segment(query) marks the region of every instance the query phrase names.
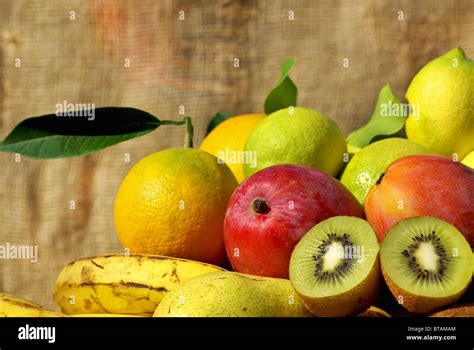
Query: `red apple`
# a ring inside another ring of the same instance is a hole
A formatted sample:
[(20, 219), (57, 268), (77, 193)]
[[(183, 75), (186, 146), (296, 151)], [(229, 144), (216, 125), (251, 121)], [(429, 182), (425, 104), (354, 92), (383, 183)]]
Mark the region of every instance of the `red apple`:
[(374, 227), (380, 242), (392, 226), (403, 219), (418, 216), (433, 216), (446, 221), (457, 227), (464, 235), (472, 247), (474, 247), (474, 171), (460, 163), (454, 162), (446, 157), (430, 155), (415, 155), (402, 158), (390, 164), (377, 183), (369, 192), (366, 198), (365, 208), (368, 221)]
[(227, 253), (233, 269), (239, 272), (257, 275), (281, 278), (288, 278), (289, 272), (289, 263), (292, 251), (297, 243), (308, 230), (321, 221), (333, 216), (342, 215), (364, 217), (363, 209), (353, 195), (337, 180), (317, 169), (299, 165), (276, 165), (264, 169), (254, 174), (246, 180), (235, 190), (230, 199), (227, 210), (224, 223), (224, 239)]

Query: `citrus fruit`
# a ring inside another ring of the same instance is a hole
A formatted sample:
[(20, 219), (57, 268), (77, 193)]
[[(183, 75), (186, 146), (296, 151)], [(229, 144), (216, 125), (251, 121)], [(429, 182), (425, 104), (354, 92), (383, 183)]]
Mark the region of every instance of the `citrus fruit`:
[(359, 147), (354, 145), (348, 144), (347, 145), (348, 153), (352, 155), (353, 155), (360, 151), (362, 148)]
[(343, 165), (343, 154), (347, 151), (345, 139), (338, 127), (333, 121), (317, 110), (299, 107), (289, 107), (275, 112), (269, 115), (255, 127), (248, 138), (245, 147), (245, 151), (254, 155), (256, 160), (255, 164), (244, 163), (244, 174), (248, 177), (259, 170), (275, 164), (299, 164), (314, 167), (334, 176), (339, 173)]
[(474, 151), (471, 151), (462, 161), (462, 163), (474, 169)]
[(120, 187), (116, 199), (114, 213), (116, 231), (121, 242), (133, 254), (151, 254), (178, 257), (218, 264), (222, 262), (225, 256), (223, 238), (223, 222), (228, 200), (237, 185), (235, 178), (226, 164), (218, 162), (217, 158), (203, 151), (187, 148), (172, 148), (152, 154), (139, 161), (129, 172)]
[(474, 147), (474, 62), (468, 59), (460, 48), (456, 48), (428, 63), (417, 73), (410, 84), (406, 93), (406, 97), (415, 112), (410, 115), (406, 122), (406, 131), (408, 139), (436, 152), (450, 157), (455, 154), (462, 160)]
[(233, 117), (222, 122), (209, 133), (200, 145), (200, 149), (212, 154), (223, 161), (228, 165), (239, 183), (245, 179), (242, 165), (245, 160), (244, 147), (246, 141), (250, 133), (265, 116), (262, 114), (246, 114)]
[(360, 202), (363, 205), (367, 194), (370, 189), (377, 181), (380, 177), (382, 173), (389, 164), (398, 159), (409, 155), (430, 153), (426, 148), (408, 140), (400, 138), (388, 138), (369, 145), (356, 153), (351, 159), (347, 165), (341, 177), (342, 184), (346, 186)]

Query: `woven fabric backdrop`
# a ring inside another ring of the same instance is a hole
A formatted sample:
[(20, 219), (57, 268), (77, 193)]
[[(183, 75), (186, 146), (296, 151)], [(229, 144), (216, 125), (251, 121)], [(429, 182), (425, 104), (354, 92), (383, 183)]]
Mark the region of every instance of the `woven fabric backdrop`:
[[(474, 1), (380, 1), (302, 1), (170, 1), (161, 0), (121, 1), (52, 1), (0, 0), (0, 135), (2, 140), (14, 126), (27, 116), (54, 113), (56, 104), (66, 100), (73, 103), (93, 103), (97, 106), (132, 106), (166, 119), (179, 119), (178, 108), (183, 105), (187, 114), (192, 116), (196, 130), (195, 143), (201, 143), (208, 120), (218, 111), (241, 113), (262, 111), (263, 99), (279, 78), (280, 65), (286, 57), (295, 57), (298, 62), (291, 74), (299, 90), (299, 104), (319, 109), (335, 120), (345, 134), (365, 123), (372, 110), (378, 91), (388, 81), (401, 98), (414, 73), (425, 63), (459, 44), (470, 57), (474, 56)], [(41, 161), (24, 158), (17, 163), (13, 154), (0, 154), (2, 168), (0, 179), (0, 244), (33, 244), (39, 247), (38, 263), (21, 260), (0, 260), (0, 291), (10, 292), (53, 308), (52, 289), (56, 274), (66, 262), (83, 257), (123, 251), (114, 232), (113, 203), (120, 183), (133, 164), (146, 155), (171, 146), (182, 146), (184, 128), (164, 127), (144, 137), (121, 144), (87, 157)], [(131, 163), (124, 162), (124, 153), (130, 153)], [(240, 58), (240, 68), (234, 68), (234, 58)], [(76, 209), (70, 210), (70, 200), (76, 201)], [(343, 67), (344, 58), (349, 58), (349, 67)], [(185, 20), (179, 20), (179, 12), (184, 11)], [(289, 20), (289, 10), (294, 12), (294, 20)]]

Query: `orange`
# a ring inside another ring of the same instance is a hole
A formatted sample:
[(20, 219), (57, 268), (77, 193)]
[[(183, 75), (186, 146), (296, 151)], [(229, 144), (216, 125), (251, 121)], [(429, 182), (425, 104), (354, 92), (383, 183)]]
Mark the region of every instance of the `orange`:
[(243, 170), (243, 162), (247, 159), (246, 155), (242, 153), (247, 139), (250, 134), (260, 121), (264, 119), (266, 115), (260, 114), (245, 114), (230, 118), (221, 123), (209, 133), (200, 145), (200, 149), (212, 154), (226, 163), (234, 174), (238, 182), (242, 182), (245, 178)]
[(114, 211), (115, 226), (119, 239), (124, 247), (129, 249), (131, 254), (153, 254), (184, 258), (216, 264), (221, 263), (225, 256), (223, 238), (223, 222), (228, 200), (237, 185), (236, 180), (229, 168), (215, 157), (203, 151), (189, 148), (172, 148), (152, 154), (139, 161), (129, 172), (120, 187), (116, 199)]

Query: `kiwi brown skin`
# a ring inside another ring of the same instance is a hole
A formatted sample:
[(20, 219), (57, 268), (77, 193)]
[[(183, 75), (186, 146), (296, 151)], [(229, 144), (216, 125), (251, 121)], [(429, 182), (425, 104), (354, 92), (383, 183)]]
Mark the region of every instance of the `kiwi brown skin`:
[(474, 303), (470, 303), (468, 304), (460, 304), (456, 305), (444, 310), (436, 312), (429, 317), (474, 317)]
[(399, 287), (395, 284), (393, 282), (385, 271), (382, 264), (382, 273), (386, 283), (390, 290), (392, 294), (398, 301), (399, 296), (403, 297), (403, 301), (401, 304), (404, 308), (411, 312), (417, 313), (426, 314), (430, 313), (444, 306), (448, 305), (457, 301), (464, 293), (467, 290), (468, 286), (467, 286), (459, 292), (455, 294), (449, 296), (437, 298), (431, 297), (426, 297), (418, 295), (415, 295)]
[(467, 304), (474, 303), (474, 277), (466, 291), (463, 295), (457, 302), (457, 304)]
[(359, 317), (380, 317), (384, 318), (388, 317), (392, 317), (390, 314), (383, 310), (375, 306), (371, 306), (363, 312), (356, 316)]
[(383, 278), (381, 278), (382, 282), (380, 284), (380, 289), (376, 300), (373, 306), (383, 310), (393, 317), (420, 317), (420, 314), (410, 312), (401, 306), (393, 296)]
[[(312, 314), (319, 317), (343, 317), (356, 315), (368, 309), (374, 302), (377, 296), (381, 281), (380, 274), (380, 263), (379, 256), (377, 256), (375, 263), (367, 277), (357, 286), (343, 294), (315, 299), (299, 295), (301, 301)], [(333, 306), (329, 309), (328, 305)]]

